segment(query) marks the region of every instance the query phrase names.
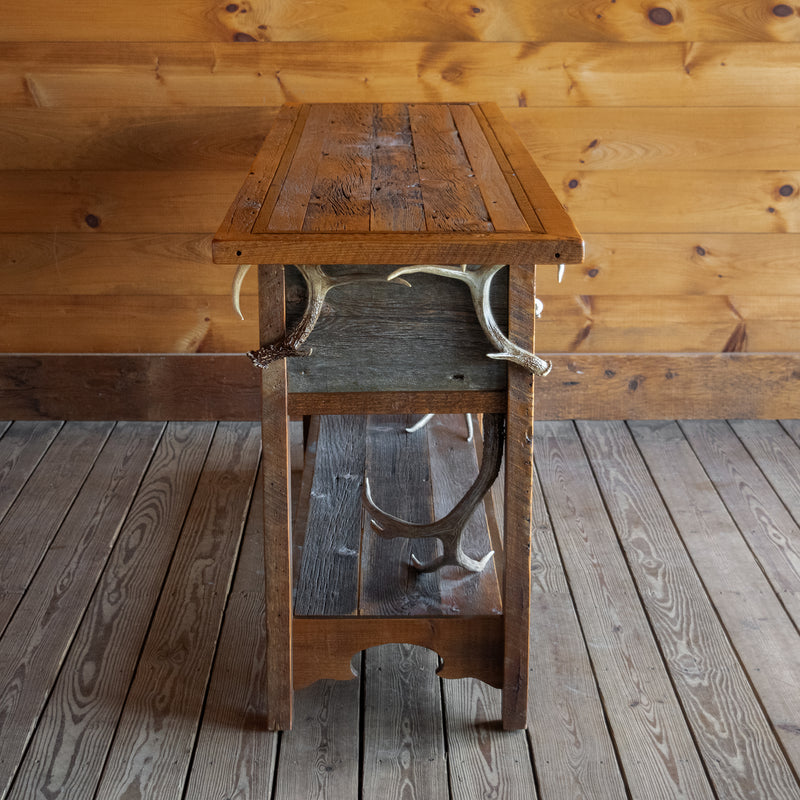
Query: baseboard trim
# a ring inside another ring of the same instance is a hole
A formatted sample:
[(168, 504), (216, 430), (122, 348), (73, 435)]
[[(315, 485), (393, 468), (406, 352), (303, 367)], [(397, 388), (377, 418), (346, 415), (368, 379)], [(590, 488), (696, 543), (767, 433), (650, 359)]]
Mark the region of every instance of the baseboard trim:
[[(5, 419), (254, 420), (260, 418), (260, 373), (245, 356), (235, 354), (1, 354), (0, 359), (0, 417)], [(586, 354), (550, 354), (554, 365), (550, 376), (536, 379), (536, 419), (800, 418), (800, 353), (759, 354)]]

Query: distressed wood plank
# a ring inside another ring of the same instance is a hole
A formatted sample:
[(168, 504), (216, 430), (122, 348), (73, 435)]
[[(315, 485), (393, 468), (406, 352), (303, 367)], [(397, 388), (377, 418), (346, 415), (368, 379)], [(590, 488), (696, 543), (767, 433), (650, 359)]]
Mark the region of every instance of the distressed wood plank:
[(408, 105), (409, 114), (427, 227), (429, 231), (447, 230), (488, 231), (493, 229), (468, 159), (448, 108), (441, 105)]
[(0, 629), (5, 629), (51, 545), (113, 429), (113, 424), (72, 422), (63, 427), (36, 470), (6, 514), (0, 527), (0, 550), (4, 553), (0, 568)]
[(538, 423), (537, 462), (543, 489), (600, 689), (626, 782), (633, 796), (674, 798), (683, 797), (714, 797), (700, 758), (668, 676), (635, 587), (583, 450), (570, 423)]
[(795, 628), (707, 476), (676, 424), (667, 422), (637, 422), (630, 425), (636, 441), (707, 591), (713, 597), (718, 614), (783, 748), (789, 762), (795, 770), (800, 762), (800, 742), (796, 734), (800, 717), (800, 702), (793, 679), (800, 654), (800, 643)]
[(9, 799), (53, 794), (91, 796), (97, 786), (156, 603), (213, 435), (213, 423), (170, 423), (166, 429), (136, 495), (97, 588), (92, 597), (19, 770)]
[(2, 429), (0, 441), (0, 522), (6, 514), (25, 485), (61, 428), (63, 423), (55, 422), (43, 426), (19, 421), (14, 423), (0, 423)]
[(800, 524), (800, 453), (800, 443), (792, 441), (775, 421), (752, 422), (744, 420), (731, 420), (732, 427), (768, 479), (773, 488), (786, 506), (796, 523)]
[(97, 583), (116, 540), (140, 482), (163, 429), (160, 423), (117, 423), (53, 540), (53, 545), (43, 559), (29, 588), (4, 632), (0, 647), (0, 704), (3, 710), (0, 726), (0, 794), (4, 795), (8, 789)]
[(355, 614), (358, 609), (359, 583), (359, 564), (362, 527), (362, 492), (366, 455), (366, 418), (362, 416), (326, 416), (321, 417), (307, 521), (303, 544), (303, 551), (294, 609), (295, 615), (340, 615)]
[(374, 144), (372, 140), (374, 106), (367, 104), (337, 105), (332, 106), (325, 132), (325, 146), (311, 187), (305, 216), (302, 225), (302, 231), (366, 231), (370, 230), (372, 155)]
[(388, 231), (407, 230), (425, 230), (425, 219), (417, 165), (407, 105), (382, 103), (376, 106), (373, 131), (375, 146), (372, 159), (371, 216), (371, 229)]
[(624, 551), (706, 769), (718, 797), (733, 798), (771, 797), (796, 798), (797, 782), (712, 604), (629, 432), (624, 423), (578, 423), (579, 432)]
[[(267, 647), (267, 726), (271, 731), (291, 728), (292, 710), (292, 568), (291, 474), (286, 362), (282, 359), (261, 370), (261, 410), (262, 468), (264, 479), (263, 521)], [(259, 268), (259, 344), (265, 345), (281, 339), (286, 332), (284, 268), (277, 264), (261, 264)]]
[[(761, 565), (773, 588), (796, 625), (800, 624), (800, 528), (792, 516), (797, 502), (785, 506), (757, 464), (725, 421), (700, 421), (682, 420), (680, 427), (749, 546)], [(769, 432), (779, 431), (771, 420), (739, 426), (747, 440), (760, 443), (762, 436), (769, 441)], [(799, 498), (800, 494), (792, 493), (789, 497)], [(799, 452), (794, 460), (800, 460)]]
[[(361, 569), (362, 581), (358, 613), (367, 616), (441, 615), (438, 578), (436, 574), (417, 573), (410, 563), (412, 553), (424, 563), (437, 553), (434, 540), (384, 539), (372, 529), (365, 511)], [(407, 416), (370, 417), (367, 433), (366, 473), (374, 502), (386, 512), (411, 522), (429, 522), (433, 517), (427, 437), (411, 436), (404, 431), (413, 421)]]
[(201, 481), (190, 509), (124, 707), (97, 792), (98, 796), (124, 796), (126, 792), (167, 799), (181, 797), (186, 783), (190, 758), (202, 707), (249, 500), (255, 482), (259, 448), (258, 426), (248, 423), (225, 423), (218, 426)]
[(406, 644), (388, 644), (367, 652), (365, 665), (366, 679), (364, 707), (363, 793), (365, 797), (410, 798), (447, 796), (448, 784), (440, 685), (435, 673), (437, 658), (432, 651)]
[(486, 208), (494, 229), (507, 231), (520, 230), (525, 231), (530, 229), (506, 180), (497, 158), (497, 153), (493, 151), (475, 115), (475, 109), (470, 106), (452, 104), (448, 107), (473, 170)]
[(265, 691), (266, 632), (264, 622), (263, 495), (262, 476), (256, 482), (230, 596), (225, 615), (186, 792), (186, 797), (268, 797), (273, 785), (278, 749), (278, 734), (265, 730), (262, 723), (266, 714)]
[[(529, 725), (528, 731), (539, 789), (543, 798), (602, 798), (606, 800), (621, 800), (628, 797), (600, 693), (550, 519), (538, 475), (534, 466), (532, 502), (531, 655), (529, 663), (530, 687), (528, 711)], [(534, 450), (538, 455), (539, 445), (535, 438)]]

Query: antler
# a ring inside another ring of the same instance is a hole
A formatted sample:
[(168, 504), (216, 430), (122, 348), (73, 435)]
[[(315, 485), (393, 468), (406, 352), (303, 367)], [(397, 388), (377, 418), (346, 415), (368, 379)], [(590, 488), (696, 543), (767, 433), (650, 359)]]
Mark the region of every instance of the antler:
[[(358, 272), (348, 273), (336, 276), (329, 276), (320, 265), (297, 264), (296, 267), (304, 279), (307, 289), (307, 303), (301, 318), (293, 329), (289, 331), (278, 341), (264, 346), (247, 354), (256, 366), (264, 368), (274, 361), (286, 357), (311, 355), (312, 349), (301, 349), (302, 345), (312, 332), (322, 312), (327, 293), (335, 287), (358, 282), (383, 281), (383, 276)], [(237, 269), (232, 290), (234, 307), (243, 319), (239, 305), (239, 292), (249, 266), (244, 264)], [(407, 281), (401, 279), (400, 284), (410, 286)]]
[(371, 495), (368, 478), (365, 478), (362, 501), (368, 512), (372, 526), (381, 537), (388, 538), (439, 538), (443, 545), (443, 554), (424, 565), (412, 555), (412, 562), (415, 568), (422, 572), (429, 572), (446, 565), (456, 565), (472, 572), (480, 572), (490, 560), (494, 551), (490, 552), (478, 561), (464, 554), (461, 542), (463, 531), (471, 515), (498, 475), (502, 461), (505, 426), (505, 417), (501, 414), (487, 414), (484, 418), (484, 448), (480, 469), (474, 482), (454, 508), (440, 520), (424, 524), (407, 522), (383, 511), (374, 502)]
[(487, 337), (499, 352), (486, 354), (490, 358), (508, 360), (520, 365), (537, 375), (543, 376), (548, 374), (552, 367), (551, 363), (540, 358), (509, 340), (501, 331), (492, 314), (490, 300), (490, 292), (491, 282), (495, 274), (507, 265), (502, 264), (481, 266), (473, 270), (467, 270), (457, 267), (434, 265), (422, 265), (401, 267), (390, 274), (387, 279), (392, 280), (400, 276), (420, 272), (429, 273), (460, 280), (468, 285), (479, 321)]

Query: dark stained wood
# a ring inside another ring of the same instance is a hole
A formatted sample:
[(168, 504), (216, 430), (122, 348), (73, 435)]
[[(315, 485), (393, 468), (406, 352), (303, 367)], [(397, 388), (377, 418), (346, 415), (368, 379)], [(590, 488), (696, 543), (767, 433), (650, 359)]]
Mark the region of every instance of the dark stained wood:
[(45, 426), (22, 422), (0, 424), (3, 429), (0, 440), (0, 521), (3, 518), (61, 428), (61, 424), (56, 422)]
[(181, 798), (186, 782), (194, 739), (218, 638), (249, 501), (255, 483), (259, 448), (258, 426), (251, 423), (223, 423), (217, 429), (204, 472), (191, 507), (144, 646), (97, 792), (98, 796), (123, 796), (138, 793), (167, 798)]
[[(797, 353), (665, 354), (564, 354), (538, 353), (555, 364), (550, 375), (537, 381), (536, 418), (541, 419), (577, 419), (724, 418), (800, 418), (800, 357)], [(0, 355), (0, 410), (3, 416), (25, 420), (146, 419), (249, 420), (260, 418), (259, 374), (244, 355), (187, 354), (161, 355), (38, 355)], [(447, 392), (418, 394), (405, 392), (370, 397), (361, 393), (290, 395), (289, 408), (292, 414), (333, 413), (368, 413), (502, 411), (505, 407), (504, 392)], [(92, 375), (91, 389), (87, 390), (86, 375)]]
[[(313, 352), (312, 357), (290, 359), (287, 364), (290, 394), (358, 392), (374, 395), (399, 392), (424, 392), (471, 393), (477, 391), (504, 391), (506, 382), (505, 364), (485, 358), (491, 347), (479, 323), (468, 288), (459, 281), (445, 277), (420, 273), (406, 276), (407, 285), (382, 280), (394, 267), (374, 267), (371, 271), (379, 281), (360, 282), (331, 290), (326, 296), (325, 311), (305, 343)], [(299, 318), (306, 301), (305, 283), (294, 269), (287, 271), (287, 313), (291, 319)], [(503, 270), (492, 282), (491, 306), (500, 329), (505, 329), (507, 320), (507, 273)], [(333, 276), (358, 272), (358, 267), (331, 266), (325, 271)]]
[[(413, 523), (428, 523), (434, 518), (430, 486), (430, 467), (427, 436), (408, 435), (404, 429), (414, 421), (408, 415), (372, 417), (367, 431), (366, 474), (375, 504), (388, 513)], [(438, 543), (430, 539), (385, 539), (372, 529), (366, 511), (361, 556), (363, 581), (359, 603), (360, 614), (367, 616), (436, 615), (441, 613), (438, 574), (419, 574), (410, 563), (412, 554), (424, 563), (436, 555)]]
[[(133, 501), (101, 579), (87, 609), (15, 779), (13, 797), (53, 794), (91, 795), (99, 781), (150, 622), (150, 615), (141, 613), (142, 607), (152, 608), (157, 600), (199, 478), (215, 426), (209, 423), (173, 423), (168, 425)], [(138, 435), (146, 430), (137, 426)]]
[(43, 557), (29, 587), (4, 631), (0, 656), (0, 706), (4, 709), (0, 721), (0, 793), (5, 794), (32, 734), (89, 601), (125, 519), (136, 491), (163, 429), (162, 423), (117, 423), (54, 537), (53, 545)]
[[(796, 780), (771, 730), (769, 722), (708, 597), (631, 436), (623, 422), (579, 423), (580, 436), (606, 503), (675, 686), (717, 796), (729, 798), (771, 797), (795, 798)], [(558, 433), (564, 438), (575, 433), (563, 430)]]

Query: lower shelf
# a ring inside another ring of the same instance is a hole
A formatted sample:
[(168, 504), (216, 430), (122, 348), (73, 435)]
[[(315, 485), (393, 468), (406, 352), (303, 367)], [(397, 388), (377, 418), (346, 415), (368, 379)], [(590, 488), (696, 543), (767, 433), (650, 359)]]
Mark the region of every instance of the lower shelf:
[(495, 549), (495, 556), (481, 573), (469, 573), (457, 567), (444, 567), (432, 573), (419, 573), (411, 564), (412, 553), (423, 561), (433, 558), (440, 546), (436, 540), (380, 538), (373, 530), (361, 505), (364, 480), (368, 475), (373, 498), (384, 511), (412, 522), (425, 522), (445, 516), (462, 496), (477, 475), (481, 446), (478, 424), (474, 442), (468, 442), (464, 415), (437, 415), (425, 428), (411, 434), (404, 430), (420, 417), (410, 416), (321, 416), (312, 421), (294, 524), (293, 545), (295, 584), (293, 638), (294, 678), (297, 689), (321, 677), (351, 677), (348, 657), (365, 648), (389, 642), (405, 642), (429, 647), (444, 658), (443, 677), (475, 676), (495, 686), (502, 686), (503, 625), (501, 596), (502, 560), (501, 486), (489, 492), (468, 523), (464, 541), (466, 551), (476, 559)]

